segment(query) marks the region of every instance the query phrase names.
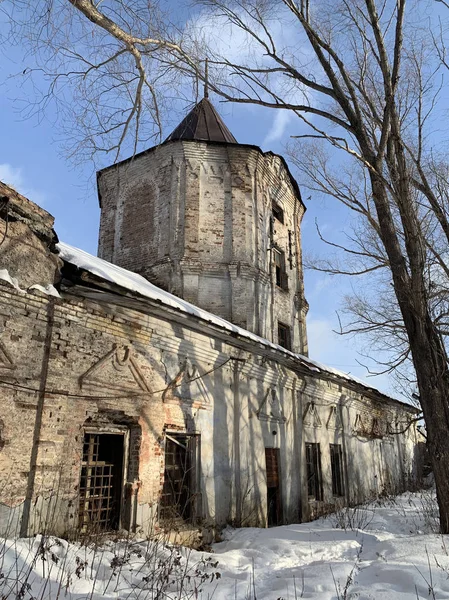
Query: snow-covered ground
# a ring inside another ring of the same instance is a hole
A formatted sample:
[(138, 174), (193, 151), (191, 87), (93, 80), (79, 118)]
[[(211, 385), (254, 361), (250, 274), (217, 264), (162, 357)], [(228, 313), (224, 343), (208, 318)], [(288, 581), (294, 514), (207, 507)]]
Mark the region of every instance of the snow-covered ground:
[(427, 491), (382, 500), (367, 506), (344, 510), (338, 514), (310, 523), (265, 529), (246, 528), (225, 530), (222, 542), (216, 543), (210, 553), (174, 548), (161, 541), (108, 540), (97, 546), (84, 546), (49, 537), (0, 541), (0, 599), (37, 600), (67, 598), (74, 600), (124, 599), (135, 600), (194, 599), (237, 600), (295, 600), (299, 598), (322, 600), (384, 600), (449, 599), (449, 539), (431, 531), (436, 528), (436, 505), (432, 493)]

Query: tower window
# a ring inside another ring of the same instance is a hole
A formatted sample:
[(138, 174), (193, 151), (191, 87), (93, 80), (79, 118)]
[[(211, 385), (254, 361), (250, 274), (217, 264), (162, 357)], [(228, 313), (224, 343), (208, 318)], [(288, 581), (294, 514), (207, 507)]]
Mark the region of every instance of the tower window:
[(305, 443), (306, 455), (307, 479), (308, 494), (309, 498), (320, 502), (323, 498), (321, 467), (320, 444), (314, 443)]
[(291, 350), (291, 337), (290, 328), (286, 325), (282, 323), (278, 322), (278, 344), (288, 350)]
[(272, 213), (273, 217), (279, 221), (280, 223), (284, 224), (284, 212), (280, 205), (273, 201), (272, 204)]
[(276, 248), (273, 250), (274, 254), (274, 263), (275, 269), (276, 285), (282, 289), (286, 291), (288, 290), (288, 276), (286, 272), (285, 253)]

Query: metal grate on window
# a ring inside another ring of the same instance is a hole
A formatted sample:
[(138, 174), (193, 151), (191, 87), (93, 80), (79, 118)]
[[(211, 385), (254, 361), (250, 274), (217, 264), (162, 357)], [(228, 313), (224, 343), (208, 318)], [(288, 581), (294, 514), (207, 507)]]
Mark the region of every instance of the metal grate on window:
[[(123, 435), (105, 435), (93, 433), (85, 433), (84, 440), (79, 493), (80, 497), (79, 512), (79, 524), (81, 531), (100, 531), (118, 528), (119, 522), (121, 482), (123, 454)], [(112, 447), (115, 443), (117, 448)]]
[(167, 522), (173, 520), (192, 521), (197, 515), (199, 498), (197, 476), (198, 446), (199, 436), (189, 435), (172, 434), (166, 436), (165, 445), (165, 459), (164, 480), (160, 503), (160, 520)]

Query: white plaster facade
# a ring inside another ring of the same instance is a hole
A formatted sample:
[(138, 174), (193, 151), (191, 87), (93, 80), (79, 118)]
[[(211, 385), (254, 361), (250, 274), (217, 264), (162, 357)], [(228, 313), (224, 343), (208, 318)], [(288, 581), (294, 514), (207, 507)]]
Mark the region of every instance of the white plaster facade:
[[(282, 159), (253, 147), (193, 140), (173, 140), (99, 174), (101, 207), (100, 255), (111, 263), (56, 242), (52, 216), (6, 186), (0, 185), (0, 233), (7, 251), (0, 255), (0, 478), (0, 534), (33, 534), (43, 527), (61, 536), (100, 521), (101, 529), (124, 529), (145, 534), (170, 523), (167, 515), (173, 513), (177, 528), (210, 530), (229, 524), (261, 526), (307, 520), (344, 504), (355, 504), (382, 494), (402, 491), (414, 479), (418, 437), (414, 408), (394, 400), (351, 377), (308, 359), (299, 226), (304, 210), (298, 191)], [(105, 507), (106, 487), (101, 488), (97, 502), (90, 471), (107, 465), (113, 478), (111, 511)], [(278, 285), (273, 250), (285, 250), (288, 285)], [(278, 344), (280, 320), (291, 328), (292, 352)]]

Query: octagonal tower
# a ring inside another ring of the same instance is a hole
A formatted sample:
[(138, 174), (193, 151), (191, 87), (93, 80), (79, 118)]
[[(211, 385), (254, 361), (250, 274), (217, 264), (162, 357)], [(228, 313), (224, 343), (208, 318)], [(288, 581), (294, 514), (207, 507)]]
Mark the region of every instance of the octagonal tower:
[(308, 306), (304, 297), (300, 225), (305, 210), (298, 187), (282, 157), (254, 146), (238, 144), (208, 99), (203, 98), (163, 143), (97, 173), (101, 211), (99, 257), (140, 274), (156, 285), (233, 323), (296, 352), (307, 354), (307, 339), (305, 321)]

